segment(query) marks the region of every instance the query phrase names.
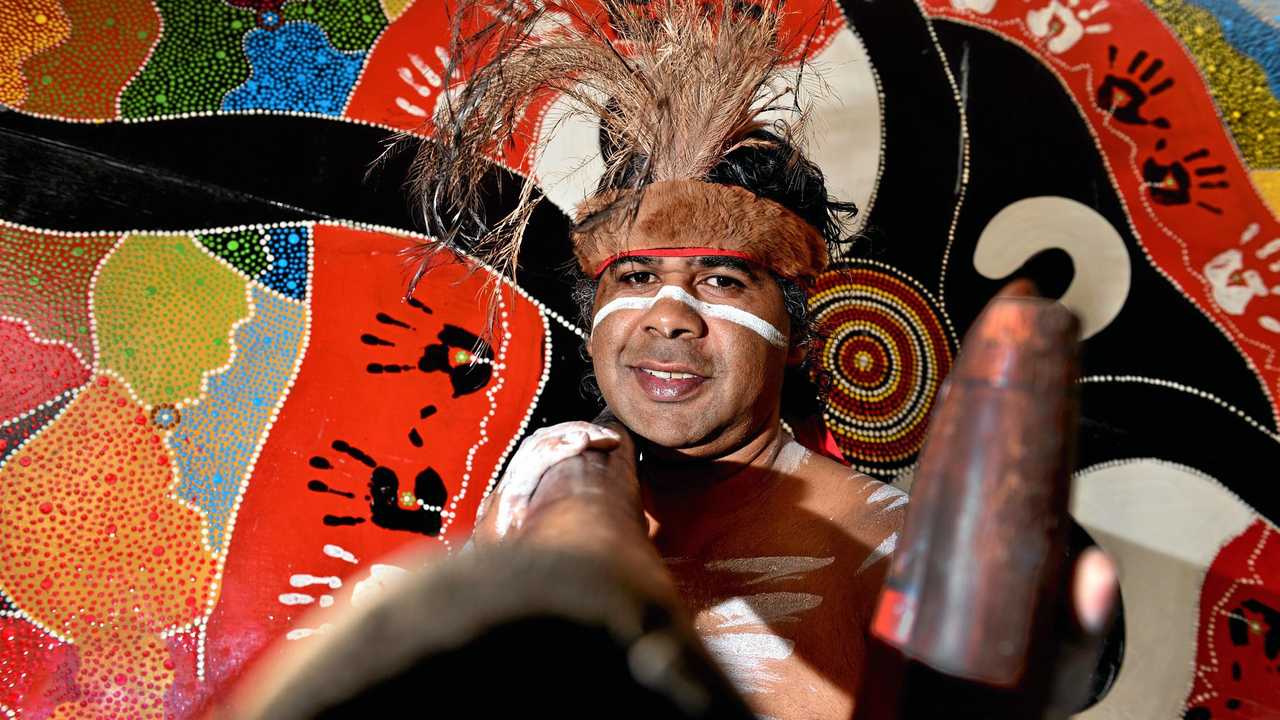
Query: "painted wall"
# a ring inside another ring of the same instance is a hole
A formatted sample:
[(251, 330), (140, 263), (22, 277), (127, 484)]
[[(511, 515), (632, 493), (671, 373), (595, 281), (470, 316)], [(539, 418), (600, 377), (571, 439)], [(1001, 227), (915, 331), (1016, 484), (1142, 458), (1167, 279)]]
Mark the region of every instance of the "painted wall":
[[(520, 287), (501, 286), (507, 313), (490, 346), (475, 347), (484, 321), (475, 296), (489, 276), (452, 266), (434, 274), (407, 304), (400, 250), (412, 242), (416, 219), (398, 198), (403, 158), (363, 180), (389, 129), (431, 134), (426, 119), (441, 96), (448, 33), (442, 2), (306, 0), (0, 0), (0, 140), (0, 634), (0, 712), (13, 716), (191, 715), (272, 641), (303, 642), (326, 626), (304, 610), (338, 610), (339, 587), (371, 590), (398, 571), (377, 560), (407, 543), (456, 548), (504, 458), (526, 427), (588, 414), (573, 309), (557, 279), (568, 212), (598, 177), (594, 127), (579, 127), (532, 156), (533, 139), (565, 115), (553, 97), (527, 113), (530, 143), (495, 159), (499, 208), (520, 175), (535, 177), (552, 201), (534, 221), (544, 246), (525, 255)], [(810, 59), (829, 87), (805, 86), (818, 116), (812, 151), (836, 192), (862, 209), (859, 233), (810, 299), (828, 334), (819, 361), (833, 382), (821, 407), (803, 387), (791, 390), (813, 442), (862, 470), (907, 484), (937, 387), (969, 322), (1010, 275), (1028, 276), (1085, 320), (1081, 459), (1072, 511), (1119, 562), (1126, 613), (1126, 650), (1113, 691), (1085, 717), (1270, 717), (1280, 712), (1280, 562), (1271, 485), (1280, 460), (1280, 7), (1272, 0), (878, 0), (831, 7), (792, 0), (794, 38), (813, 37)]]

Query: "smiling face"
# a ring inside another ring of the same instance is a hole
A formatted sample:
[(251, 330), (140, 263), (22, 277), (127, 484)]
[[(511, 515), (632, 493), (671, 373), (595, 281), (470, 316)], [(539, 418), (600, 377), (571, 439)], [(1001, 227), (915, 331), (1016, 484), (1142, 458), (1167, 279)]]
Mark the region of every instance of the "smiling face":
[(614, 263), (601, 277), (592, 311), (597, 318), (588, 345), (600, 389), (612, 412), (632, 431), (656, 445), (679, 450), (686, 457), (719, 457), (739, 448), (777, 420), (789, 338), (789, 322), (780, 287), (768, 272), (749, 262), (732, 257), (704, 256), (696, 257), (631, 257)]

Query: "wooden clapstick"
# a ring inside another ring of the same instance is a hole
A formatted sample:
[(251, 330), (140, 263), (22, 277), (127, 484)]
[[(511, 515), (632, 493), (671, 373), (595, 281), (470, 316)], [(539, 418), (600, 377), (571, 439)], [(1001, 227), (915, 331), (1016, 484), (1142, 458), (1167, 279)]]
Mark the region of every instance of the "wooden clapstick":
[(914, 479), (910, 508), (872, 624), (872, 650), (856, 712), (865, 720), (926, 717), (1036, 718), (1048, 716), (1049, 683), (1062, 609), (1070, 469), (1077, 422), (1078, 320), (1058, 303), (1026, 295), (1026, 288), (1011, 288), (990, 303), (968, 333), (951, 374), (943, 387)]

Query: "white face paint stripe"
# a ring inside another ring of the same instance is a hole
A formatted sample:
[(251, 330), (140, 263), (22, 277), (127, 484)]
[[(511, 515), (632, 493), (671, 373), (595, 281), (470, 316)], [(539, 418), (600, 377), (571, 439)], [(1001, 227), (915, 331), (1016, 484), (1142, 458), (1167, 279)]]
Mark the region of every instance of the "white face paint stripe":
[(704, 318), (715, 318), (725, 320), (742, 326), (754, 331), (775, 347), (786, 348), (786, 338), (775, 326), (750, 312), (728, 305), (706, 303), (692, 296), (678, 286), (666, 285), (661, 288), (658, 293), (650, 297), (623, 297), (611, 301), (601, 308), (593, 318), (593, 329), (609, 315), (620, 310), (648, 310), (660, 299), (666, 298), (678, 301), (687, 305)]

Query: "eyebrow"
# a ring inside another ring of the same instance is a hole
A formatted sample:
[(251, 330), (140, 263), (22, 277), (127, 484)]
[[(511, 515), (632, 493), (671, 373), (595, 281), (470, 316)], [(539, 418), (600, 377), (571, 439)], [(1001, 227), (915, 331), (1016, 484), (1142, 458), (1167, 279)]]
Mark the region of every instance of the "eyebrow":
[[(758, 276), (748, 261), (737, 257), (714, 255), (707, 255), (690, 258), (698, 269), (728, 268), (742, 273), (752, 280), (757, 280)], [(632, 263), (652, 268), (660, 265), (661, 258), (654, 256), (633, 255), (622, 258), (612, 264), (610, 269), (616, 271), (623, 263)]]

